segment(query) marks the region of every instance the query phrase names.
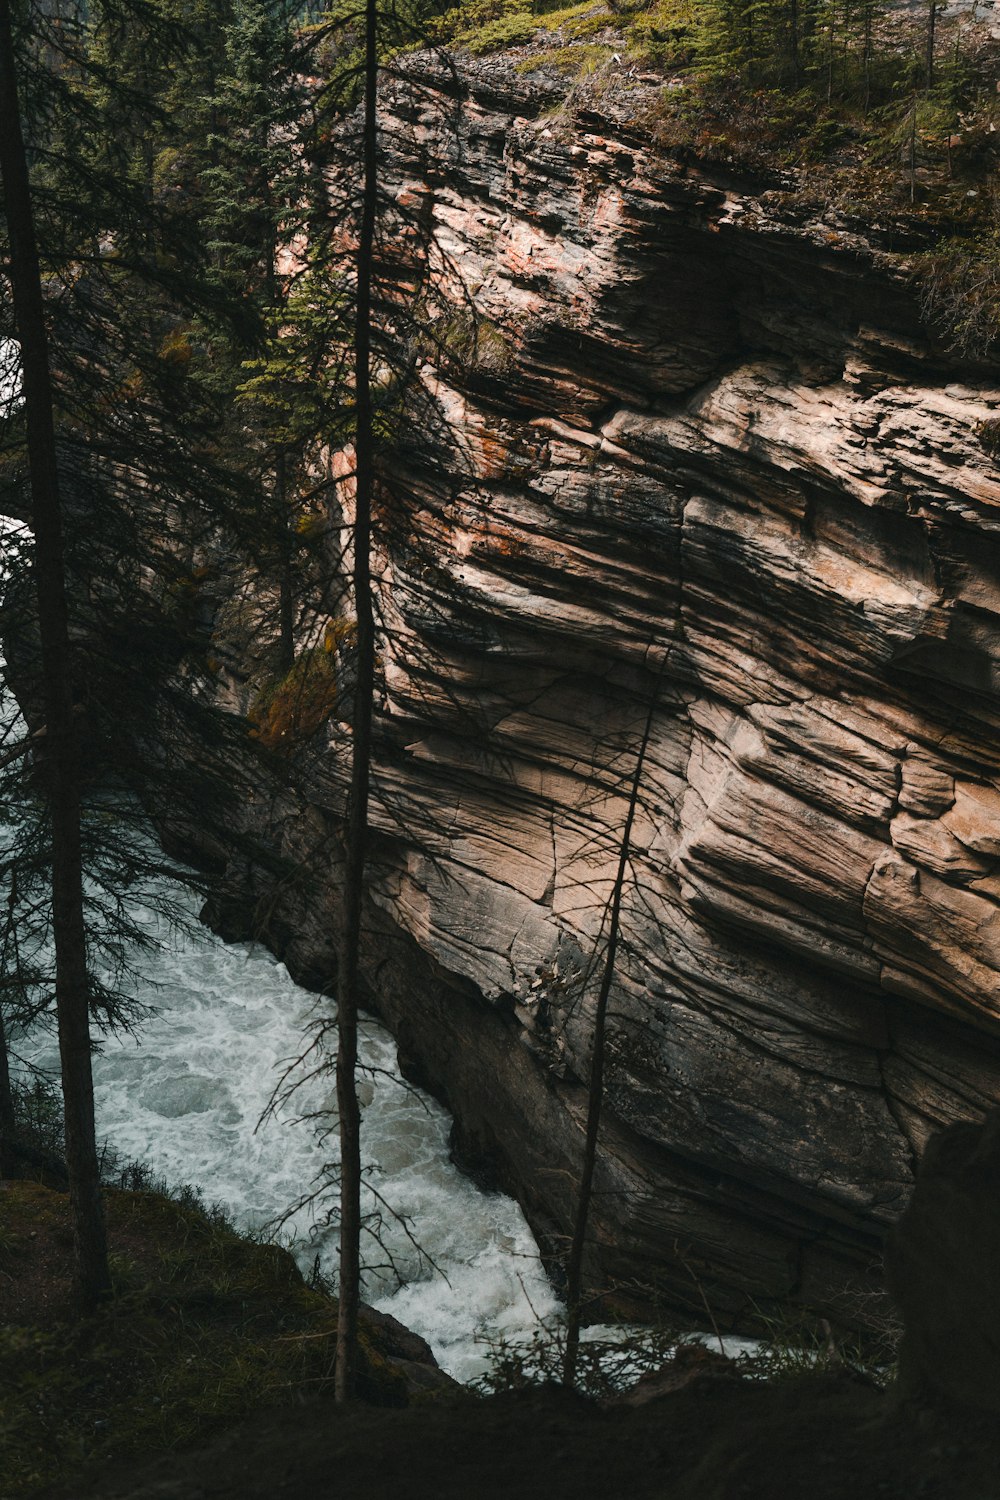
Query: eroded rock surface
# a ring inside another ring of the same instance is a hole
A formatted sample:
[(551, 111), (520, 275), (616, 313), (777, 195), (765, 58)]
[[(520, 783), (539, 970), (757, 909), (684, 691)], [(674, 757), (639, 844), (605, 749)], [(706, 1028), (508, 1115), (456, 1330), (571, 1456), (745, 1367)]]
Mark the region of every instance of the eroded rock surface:
[[(1000, 382), (950, 363), (922, 329), (904, 268), (838, 220), (811, 219), (780, 193), (708, 176), (656, 152), (624, 106), (600, 116), (552, 107), (551, 93), (498, 64), (478, 64), (461, 82), (418, 62), (419, 87), (398, 86), (387, 106), (394, 190), (446, 250), (485, 324), (467, 364), (425, 370), (425, 380), (459, 437), (451, 447), (432, 432), (445, 473), (403, 443), (396, 458), (382, 590), (385, 632), (367, 981), (414, 1071), (444, 1094), (457, 1116), (460, 1152), (514, 1187), (550, 1245), (566, 1233), (581, 1142), (595, 969), (639, 740), (650, 702), (656, 704), (625, 905), (625, 942), (613, 999), (607, 1119), (598, 1184), (593, 1275), (665, 1285), (668, 1296), (737, 1320), (753, 1305), (792, 1297), (834, 1311), (844, 1281), (863, 1280), (910, 1191), (914, 1158), (937, 1125), (977, 1115), (1000, 1095), (1000, 472), (980, 442), (980, 426), (1000, 413)], [(331, 854), (310, 895), (271, 903), (270, 936), (301, 972), (329, 977), (338, 867)], [(327, 791), (307, 813), (286, 797), (285, 850), (325, 846)]]

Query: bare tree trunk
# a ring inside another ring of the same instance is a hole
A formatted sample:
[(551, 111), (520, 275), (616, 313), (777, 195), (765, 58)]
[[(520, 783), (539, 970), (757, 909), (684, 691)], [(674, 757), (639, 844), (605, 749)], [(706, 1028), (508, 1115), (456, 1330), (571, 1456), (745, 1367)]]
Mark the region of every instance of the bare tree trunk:
[(4, 1178), (16, 1175), (12, 1146), (15, 1130), (14, 1106), (10, 1075), (7, 1043), (2, 1011), (0, 1011), (0, 1183)]
[(754, 51), (755, 43), (754, 11), (753, 0), (748, 0), (743, 9), (744, 33), (744, 43), (746, 48), (747, 68), (747, 85), (752, 88), (755, 82), (755, 55)]
[(356, 1088), (359, 949), (368, 824), (375, 647), (370, 564), (374, 449), (371, 380), (371, 336), (372, 280), (377, 186), (377, 126), (376, 113), (378, 69), (376, 0), (365, 0), (365, 89), (363, 115), (361, 219), (358, 238), (355, 337), (356, 426), (355, 431), (356, 512), (353, 533), (353, 587), (357, 626), (357, 670), (352, 719), (352, 775), (347, 811), (342, 922), (338, 955), (338, 1051), (336, 1075), (341, 1152), (339, 1306), (335, 1370), (335, 1398), (339, 1403), (351, 1399), (355, 1384), (360, 1276), (361, 1188), (360, 1113)]
[(0, 0), (0, 160), (10, 252), (9, 267), (22, 372), (34, 537), (34, 572), (40, 632), (43, 690), (47, 716), (46, 777), (52, 832), (52, 916), (56, 961), (56, 1002), (65, 1115), (66, 1153), (74, 1231), (78, 1299), (88, 1309), (111, 1289), (95, 1135), (85, 927), (83, 917), (79, 755), (71, 692), (68, 617), (52, 395), (40, 272), (19, 106), (9, 0)]
[[(280, 674), (288, 673), (294, 661), (295, 588), (292, 568), (294, 551), (291, 513), (288, 502), (288, 468), (286, 448), (279, 443), (274, 451), (274, 507), (278, 546), (279, 632), (277, 669)], [(278, 252), (277, 235), (273, 225), (274, 215), (270, 183), (266, 181), (264, 190), (271, 226), (264, 251), (265, 271), (265, 290), (268, 306), (272, 310), (278, 305)], [(267, 146), (266, 132), (261, 144), (262, 156)]]
[(791, 65), (793, 81), (797, 89), (801, 82), (800, 34), (799, 0), (789, 0), (788, 12), (789, 34), (789, 58)]
[(864, 86), (863, 113), (866, 118), (869, 111), (871, 94), (871, 77), (873, 53), (874, 0), (865, 0), (863, 16), (863, 74)]
[(595, 1015), (589, 1088), (586, 1137), (573, 1234), (567, 1265), (567, 1320), (562, 1383), (571, 1386), (574, 1382), (578, 1356), (581, 1318), (583, 1258), (592, 1192), (604, 1089), (605, 1042), (607, 1010), (619, 942), (621, 905), (630, 858), (630, 846), (644, 763), (651, 734), (657, 698), (655, 692), (651, 699), (633, 773), (628, 808), (620, 846), (618, 866), (611, 899), (608, 943)]
[(283, 447), (278, 447), (275, 456), (275, 497), (276, 523), (279, 529), (279, 653), (278, 672), (283, 674), (289, 671), (294, 661), (295, 591), (292, 566), (293, 560), (293, 531), (287, 491), (287, 456)]
[(926, 87), (929, 91), (934, 84), (935, 62), (936, 23), (938, 10), (938, 0), (929, 0), (927, 21), (925, 70), (926, 74)]

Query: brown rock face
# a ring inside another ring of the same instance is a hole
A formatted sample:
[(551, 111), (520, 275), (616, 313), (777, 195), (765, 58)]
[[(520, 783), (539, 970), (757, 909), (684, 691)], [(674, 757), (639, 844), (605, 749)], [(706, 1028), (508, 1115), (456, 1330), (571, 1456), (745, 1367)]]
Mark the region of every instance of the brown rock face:
[[(439, 453), (447, 476), (402, 444), (397, 452), (381, 600), (386, 623), (368, 976), (374, 1003), (396, 1030), (404, 1056), (456, 1111), (459, 1147), (515, 1188), (550, 1246), (567, 1231), (588, 1067), (593, 978), (638, 740), (651, 698), (657, 704), (625, 908), (625, 943), (612, 1006), (609, 1084), (592, 1262), (594, 1278), (661, 1284), (669, 1297), (732, 1320), (776, 1298), (833, 1310), (843, 1282), (863, 1278), (909, 1194), (913, 1160), (936, 1125), (977, 1115), (1000, 1095), (1000, 475), (976, 435), (1000, 405), (1000, 389), (953, 367), (927, 341), (902, 272), (841, 225), (794, 221), (781, 197), (714, 180), (658, 155), (636, 129), (590, 115), (539, 112), (546, 100), (515, 74), (479, 64), (456, 111), (454, 83), (431, 68), (387, 103), (396, 191), (436, 232), (488, 325), (465, 369), (424, 373), (458, 437)], [(277, 900), (270, 935), (302, 972), (328, 977), (333, 863), (308, 899)], [(301, 808), (285, 827), (286, 848), (307, 841)]]

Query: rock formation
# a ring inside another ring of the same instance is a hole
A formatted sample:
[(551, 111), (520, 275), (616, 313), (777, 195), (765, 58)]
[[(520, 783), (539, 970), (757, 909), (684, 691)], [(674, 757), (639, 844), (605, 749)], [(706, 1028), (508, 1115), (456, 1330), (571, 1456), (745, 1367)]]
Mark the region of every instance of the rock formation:
[[(431, 227), (456, 273), (453, 341), (470, 352), (424, 374), (454, 437), (426, 434), (438, 454), (400, 440), (386, 502), (389, 538), (380, 585), (385, 632), (367, 976), (373, 1003), (397, 1033), (403, 1058), (455, 1111), (458, 1153), (515, 1190), (549, 1248), (567, 1231), (582, 1130), (594, 970), (638, 741), (651, 699), (655, 704), (615, 993), (592, 1276), (661, 1287), (668, 1297), (732, 1321), (779, 1299), (836, 1312), (844, 1284), (863, 1282), (910, 1190), (914, 1159), (938, 1124), (976, 1116), (1000, 1095), (1000, 540), (1000, 473), (988, 451), (1000, 384), (947, 358), (922, 326), (905, 267), (879, 234), (810, 205), (807, 195), (676, 160), (653, 146), (639, 90), (581, 111), (505, 62), (471, 64), (460, 80), (419, 59), (385, 104), (393, 189), (416, 221)], [(306, 897), (270, 892), (266, 931), (300, 975), (329, 979), (337, 882), (327, 790), (264, 797), (288, 853), (323, 849)], [(234, 871), (217, 919), (234, 932), (248, 892)]]

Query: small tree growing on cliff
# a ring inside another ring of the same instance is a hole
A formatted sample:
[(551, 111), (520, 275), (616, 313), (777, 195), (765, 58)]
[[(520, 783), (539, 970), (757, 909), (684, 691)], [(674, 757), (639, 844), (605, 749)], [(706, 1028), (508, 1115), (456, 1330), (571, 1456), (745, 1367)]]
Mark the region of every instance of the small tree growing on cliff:
[[(301, 439), (311, 420), (325, 425), (325, 439), (344, 461), (337, 482), (345, 504), (344, 539), (350, 578), (337, 606), (350, 661), (347, 700), (349, 774), (341, 826), (343, 885), (336, 949), (336, 1017), (320, 1025), (315, 1044), (322, 1048), (334, 1033), (339, 1142), (339, 1311), (335, 1375), (336, 1399), (349, 1400), (355, 1385), (363, 1228), (360, 1117), (356, 1088), (360, 968), (372, 774), (373, 715), (378, 659), (374, 569), (389, 521), (383, 459), (397, 444), (400, 424), (413, 424), (416, 407), (425, 423), (441, 421), (418, 376), (420, 363), (439, 342), (424, 294), (436, 275), (425, 227), (388, 195), (383, 177), (379, 95), (395, 47), (420, 35), (417, 5), (406, 14), (373, 0), (344, 12), (321, 31), (324, 42), (337, 37), (337, 59), (318, 108), (337, 171), (329, 182), (330, 206), (325, 235), (314, 225), (297, 290), (264, 358), (249, 362), (245, 396), (267, 402)], [(302, 377), (288, 370), (288, 348), (294, 349)], [(360, 175), (342, 168), (357, 153)], [(309, 763), (310, 777), (324, 774), (314, 758)]]
[(569, 1387), (575, 1386), (582, 1312), (583, 1264), (604, 1096), (604, 1077), (608, 1007), (619, 948), (622, 903), (630, 865), (632, 833), (638, 806), (644, 766), (652, 732), (656, 707), (656, 693), (651, 698), (636, 754), (614, 880), (607, 910), (608, 931), (594, 1018), (590, 1064), (585, 1140), (572, 1237), (566, 1267), (566, 1324), (563, 1381)]
[(359, 980), (362, 915), (367, 853), (376, 647), (372, 575), (372, 536), (377, 447), (373, 329), (375, 316), (376, 234), (380, 195), (378, 121), (379, 54), (389, 40), (381, 29), (378, 0), (366, 0), (361, 16), (362, 36), (360, 122), (361, 171), (354, 264), (353, 383), (354, 518), (351, 527), (351, 592), (356, 624), (355, 673), (351, 702), (351, 771), (343, 826), (344, 880), (337, 950), (336, 1083), (340, 1146), (340, 1208), (339, 1303), (334, 1396), (343, 1403), (355, 1393), (362, 1232), (360, 1114), (357, 1091)]

